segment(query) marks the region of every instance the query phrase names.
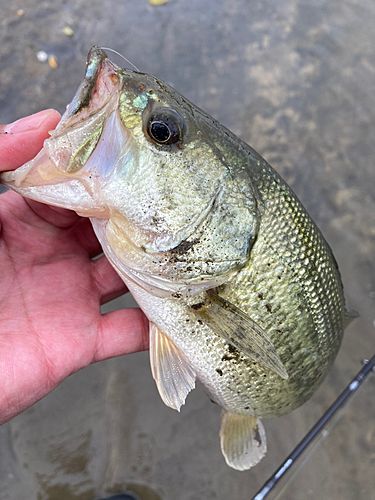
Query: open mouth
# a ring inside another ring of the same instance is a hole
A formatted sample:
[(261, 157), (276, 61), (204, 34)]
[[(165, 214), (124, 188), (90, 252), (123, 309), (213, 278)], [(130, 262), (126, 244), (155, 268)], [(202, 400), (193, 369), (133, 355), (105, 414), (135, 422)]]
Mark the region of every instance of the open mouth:
[[(50, 138), (46, 139), (43, 148), (35, 158), (16, 170), (3, 173), (0, 178), (1, 182), (10, 187), (24, 196), (53, 205), (71, 209), (90, 215), (96, 211), (102, 213), (103, 209), (94, 195), (98, 191), (95, 183), (101, 174), (92, 167), (86, 169), (93, 152), (98, 156), (97, 147), (104, 136), (108, 139), (109, 132), (113, 133), (115, 120), (113, 118), (116, 113), (122, 83), (120, 69), (110, 61), (104, 51), (97, 47), (92, 47), (88, 56), (85, 76), (75, 95)], [(108, 157), (108, 147), (101, 145), (100, 150), (100, 160), (95, 163), (105, 165), (109, 168), (109, 164), (115, 160), (113, 153)], [(117, 138), (119, 142), (118, 150), (124, 141), (124, 130)]]

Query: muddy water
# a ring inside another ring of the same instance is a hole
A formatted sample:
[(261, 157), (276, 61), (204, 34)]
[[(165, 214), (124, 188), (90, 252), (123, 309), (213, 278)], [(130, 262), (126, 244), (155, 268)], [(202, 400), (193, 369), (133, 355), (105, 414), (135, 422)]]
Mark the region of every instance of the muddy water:
[[(251, 472), (241, 473), (226, 468), (218, 447), (219, 412), (198, 386), (179, 415), (161, 403), (151, 377), (146, 353), (96, 364), (72, 376), (48, 397), (0, 429), (0, 500), (42, 500), (97, 499), (114, 492), (133, 491), (142, 500), (245, 499), (251, 496), (331, 402), (375, 347), (375, 190), (375, 51), (375, 3), (371, 0), (295, 0), (265, 1), (231, 0), (170, 0), (164, 7), (151, 7), (146, 0), (135, 2), (26, 0), (17, 4), (0, 0), (0, 121), (7, 121), (49, 106), (63, 110), (81, 79), (86, 52), (93, 42), (118, 49), (145, 71), (157, 74), (223, 122), (262, 153), (291, 184), (328, 239), (340, 264), (348, 302), (361, 316), (348, 328), (340, 354), (329, 376), (312, 400), (289, 416), (266, 421), (269, 444), (268, 456)], [(284, 499), (327, 498), (335, 500), (370, 499), (375, 489), (375, 397), (375, 379), (369, 381), (318, 446), (275, 497)], [(57, 55), (58, 68), (54, 70), (35, 59), (38, 49)], [(74, 37), (67, 37), (61, 32), (66, 25), (73, 27)], [(25, 11), (22, 17), (15, 13), (20, 7)]]

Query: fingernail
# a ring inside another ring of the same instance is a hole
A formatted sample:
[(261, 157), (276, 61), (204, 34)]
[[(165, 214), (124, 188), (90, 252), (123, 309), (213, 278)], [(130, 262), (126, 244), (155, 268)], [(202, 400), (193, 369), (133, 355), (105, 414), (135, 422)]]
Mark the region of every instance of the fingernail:
[(50, 110), (44, 110), (29, 116), (21, 118), (22, 119), (17, 120), (10, 124), (5, 125), (3, 129), (3, 133), (10, 133), (14, 134), (34, 130), (40, 128), (44, 121), (47, 119), (51, 112)]

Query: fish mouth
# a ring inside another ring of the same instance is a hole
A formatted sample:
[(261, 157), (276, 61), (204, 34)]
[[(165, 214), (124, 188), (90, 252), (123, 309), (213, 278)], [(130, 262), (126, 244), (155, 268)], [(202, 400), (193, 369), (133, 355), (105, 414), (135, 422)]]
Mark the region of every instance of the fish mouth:
[[(87, 173), (84, 167), (100, 140), (107, 124), (117, 107), (122, 84), (121, 69), (110, 61), (103, 49), (95, 46), (89, 51), (84, 78), (57, 126), (50, 134), (49, 138), (45, 140), (43, 148), (34, 159), (14, 171), (4, 172), (0, 177), (0, 182), (8, 186), (20, 194), (29, 198), (56, 206), (75, 210), (83, 215), (90, 216), (94, 215), (103, 216), (105, 209), (94, 195), (95, 191), (94, 185), (99, 177), (99, 173)], [(84, 143), (84, 152), (81, 148)]]

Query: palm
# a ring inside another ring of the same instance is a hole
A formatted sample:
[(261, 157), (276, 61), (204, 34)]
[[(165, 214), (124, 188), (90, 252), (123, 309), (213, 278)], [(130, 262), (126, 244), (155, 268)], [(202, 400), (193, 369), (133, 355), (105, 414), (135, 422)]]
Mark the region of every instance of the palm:
[[(33, 363), (33, 372), (48, 370), (49, 383), (53, 384), (57, 378), (68, 374), (71, 369), (70, 365), (73, 361), (70, 354), (78, 342), (85, 348), (78, 351), (80, 356), (87, 356), (87, 363), (93, 358), (99, 326), (99, 307), (101, 296), (93, 275), (94, 264), (90, 260), (90, 250), (94, 254), (94, 246), (91, 241), (92, 249), (85, 247), (78, 242), (76, 229), (80, 226), (90, 236), (86, 225), (68, 214), (63, 224), (64, 215), (58, 214), (61, 221), (60, 227), (49, 224), (30, 209), (22, 198), (13, 193), (7, 193), (1, 198), (0, 215), (2, 222), (2, 245), (0, 251), (0, 274), (3, 278), (0, 299), (3, 310), (7, 312), (7, 318), (1, 322), (2, 341), (1, 350), (6, 346), (13, 352), (15, 364), (21, 363), (26, 353), (29, 361)], [(41, 206), (47, 214), (50, 209)]]
[(141, 349), (146, 347), (146, 322), (139, 310), (124, 310), (102, 315), (99, 305), (124, 292), (124, 285), (104, 257), (92, 260), (101, 251), (89, 221), (67, 210), (56, 209), (34, 202), (28, 202), (13, 192), (8, 192), (0, 196), (0, 308), (0, 360), (2, 375), (0, 381), (0, 422), (6, 420), (40, 398), (71, 373), (97, 360)]

